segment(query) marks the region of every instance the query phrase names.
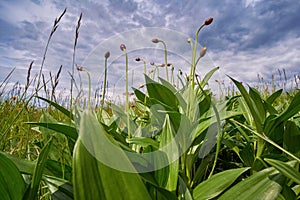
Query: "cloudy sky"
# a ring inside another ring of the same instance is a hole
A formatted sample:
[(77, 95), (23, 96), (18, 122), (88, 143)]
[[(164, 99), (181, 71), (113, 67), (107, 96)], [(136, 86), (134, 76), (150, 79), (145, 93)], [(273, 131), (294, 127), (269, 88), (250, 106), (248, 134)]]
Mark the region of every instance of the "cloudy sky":
[[(93, 0), (64, 1), (54, 0), (1, 0), (0, 5), (0, 83), (14, 67), (16, 68), (9, 82), (25, 84), (29, 64), (33, 60), (32, 78), (38, 72), (41, 65), (45, 47), (55, 19), (59, 17), (63, 10), (67, 7), (67, 12), (62, 18), (56, 31), (51, 39), (44, 66), (43, 72), (48, 80), (50, 71), (54, 75), (61, 64), (63, 66), (59, 85), (61, 89), (70, 87), (70, 77), (68, 73), (72, 71), (72, 59), (76, 25), (81, 12), (82, 17), (75, 59), (76, 64), (85, 67), (91, 74), (93, 91), (101, 87), (104, 67), (104, 51), (110, 51), (111, 55), (108, 61), (109, 88), (113, 90), (124, 89), (125, 58), (119, 47), (122, 42), (126, 45), (129, 56), (129, 67), (132, 86), (136, 87), (143, 82), (143, 63), (134, 61), (136, 57), (140, 57), (147, 62), (147, 72), (155, 67), (148, 64), (152, 61), (158, 64), (164, 62), (163, 47), (161, 43), (157, 44), (151, 43), (152, 38), (164, 39), (169, 49), (168, 62), (174, 64), (176, 75), (179, 69), (189, 74), (189, 63), (191, 55), (191, 46), (186, 41), (189, 37), (194, 38), (196, 31), (206, 18), (214, 17), (213, 23), (202, 30), (199, 36), (200, 46), (208, 46), (207, 53), (196, 69), (200, 76), (217, 65), (220, 69), (213, 78), (220, 81), (229, 81), (225, 74), (244, 82), (252, 83), (256, 82), (258, 73), (267, 81), (271, 79), (273, 73), (279, 82), (279, 70), (285, 69), (287, 77), (293, 81), (294, 75), (299, 75), (300, 56), (300, 2), (296, 0), (180, 0), (103, 0), (99, 1)], [(84, 73), (82, 74), (83, 86), (87, 85)], [(160, 68), (160, 74), (164, 76), (164, 69)]]

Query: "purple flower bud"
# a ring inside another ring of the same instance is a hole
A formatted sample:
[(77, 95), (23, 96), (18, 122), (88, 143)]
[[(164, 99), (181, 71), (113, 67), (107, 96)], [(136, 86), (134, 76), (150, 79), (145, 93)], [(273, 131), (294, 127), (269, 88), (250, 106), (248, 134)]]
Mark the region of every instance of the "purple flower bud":
[(157, 43), (161, 41), (160, 40), (156, 38), (153, 38), (152, 41), (153, 43)]
[(213, 19), (211, 16), (210, 18), (206, 19), (204, 23), (206, 25), (210, 25), (212, 23)]
[(108, 51), (106, 51), (104, 55), (104, 56), (106, 59), (110, 57), (110, 52)]
[(121, 51), (124, 51), (126, 48), (127, 47), (123, 44), (121, 44), (120, 47)]
[(83, 71), (83, 67), (82, 66), (78, 66), (76, 67), (78, 71)]

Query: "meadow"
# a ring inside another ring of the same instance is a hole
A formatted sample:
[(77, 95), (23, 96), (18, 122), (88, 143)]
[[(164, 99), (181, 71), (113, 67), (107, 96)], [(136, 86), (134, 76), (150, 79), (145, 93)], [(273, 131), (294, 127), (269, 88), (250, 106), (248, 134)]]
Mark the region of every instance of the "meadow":
[[(90, 79), (91, 74), (82, 66), (76, 66), (74, 61), (81, 18), (80, 14), (75, 32), (73, 67), (70, 77), (69, 97), (56, 96), (60, 78), (61, 68), (47, 80), (43, 73), (43, 65), (51, 38), (66, 10), (54, 22), (45, 51), (44, 58), (38, 74), (31, 76), (32, 62), (29, 67), (25, 86), (17, 84), (11, 89), (6, 88), (13, 71), (0, 83), (0, 189), (1, 199), (7, 200), (24, 199), (158, 199), (181, 199), (192, 200), (219, 199), (223, 200), (236, 199), (286, 200), (300, 199), (300, 132), (299, 128), (300, 94), (296, 75), (294, 87), (287, 89), (285, 80), (279, 85), (272, 82), (266, 82), (260, 77), (257, 85), (251, 86), (229, 77), (232, 84), (228, 87), (219, 82), (223, 95), (216, 97), (207, 83), (219, 67), (214, 68), (200, 77), (195, 72), (198, 64), (205, 55), (207, 47), (199, 48), (199, 32), (213, 25), (213, 18), (206, 19), (196, 32), (195, 38), (187, 40), (191, 45), (190, 73), (186, 75), (174, 75), (172, 65), (168, 63), (168, 44), (158, 38), (149, 38), (153, 43), (164, 47), (164, 58), (156, 73), (144, 73), (144, 84), (137, 88), (129, 88), (129, 73), (128, 56), (125, 44), (120, 44), (120, 50), (125, 56), (124, 65), (126, 69), (125, 80), (126, 86), (124, 103), (118, 104), (107, 100), (107, 61), (110, 57), (110, 51), (103, 52), (105, 71), (101, 94), (97, 98), (91, 92), (91, 85), (89, 81), (87, 94), (82, 91), (80, 84), (75, 82), (75, 72)], [(159, 70), (164, 71), (164, 77), (159, 76)], [(137, 62), (147, 62), (136, 57)]]

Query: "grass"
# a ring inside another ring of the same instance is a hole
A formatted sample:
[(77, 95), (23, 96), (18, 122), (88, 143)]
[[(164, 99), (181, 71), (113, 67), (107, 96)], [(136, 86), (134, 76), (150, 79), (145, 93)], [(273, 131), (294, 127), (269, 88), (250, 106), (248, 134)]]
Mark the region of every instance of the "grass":
[[(126, 103), (119, 105), (107, 100), (106, 75), (103, 86), (92, 95), (90, 89), (86, 98), (82, 91), (82, 82), (75, 83), (75, 69), (79, 71), (79, 76), (91, 76), (83, 66), (75, 66), (77, 41), (82, 15), (80, 15), (75, 32), (73, 60), (73, 70), (70, 74), (70, 95), (66, 98), (55, 94), (59, 84), (61, 68), (54, 74), (50, 73), (48, 81), (43, 73), (43, 63), (38, 74), (32, 77), (31, 70), (33, 62), (29, 65), (25, 87), (17, 83), (10, 91), (7, 86), (13, 71), (0, 84), (0, 161), (0, 192), (4, 199), (120, 199), (193, 199), (300, 199), (300, 174), (299, 170), (300, 156), (300, 131), (299, 126), (300, 96), (298, 85), (299, 77), (295, 76), (292, 84), (288, 83), (284, 70), (279, 72), (279, 83), (273, 78), (271, 82), (267, 82), (259, 75), (257, 85), (249, 86), (230, 77), (231, 83), (227, 87), (221, 80), (217, 80), (222, 92), (221, 97), (217, 99), (207, 84), (213, 73), (220, 68), (214, 68), (200, 79), (195, 73), (195, 68), (205, 54), (206, 48), (197, 57), (199, 31), (212, 23), (212, 18), (205, 20), (196, 33), (194, 41), (190, 40), (192, 55), (190, 74), (185, 76), (180, 72), (175, 80), (173, 67), (167, 63), (167, 43), (158, 39), (151, 39), (155, 43), (161, 42), (164, 46), (164, 68), (153, 63), (156, 71), (145, 76), (145, 84), (139, 88), (133, 88), (133, 96), (128, 92), (128, 61), (126, 55)], [(50, 40), (66, 10), (56, 19), (48, 40), (43, 59), (45, 58)], [(106, 67), (110, 52), (103, 52)], [(166, 78), (159, 76), (159, 69), (166, 70)], [(126, 46), (121, 44), (121, 50), (126, 54)], [(146, 72), (146, 61), (140, 58), (135, 61), (142, 60)], [(74, 88), (81, 92), (75, 97)], [(43, 93), (45, 97), (37, 97)]]

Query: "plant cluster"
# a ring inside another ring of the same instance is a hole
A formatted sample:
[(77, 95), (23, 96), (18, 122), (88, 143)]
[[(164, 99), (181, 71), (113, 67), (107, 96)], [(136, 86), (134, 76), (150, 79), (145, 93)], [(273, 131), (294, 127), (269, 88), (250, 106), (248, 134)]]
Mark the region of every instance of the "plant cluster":
[[(299, 170), (300, 156), (300, 132), (299, 128), (300, 94), (296, 91), (285, 98), (285, 103), (277, 101), (284, 95), (282, 88), (265, 97), (254, 87), (246, 87), (238, 81), (229, 77), (239, 92), (228, 96), (224, 99), (216, 99), (207, 84), (210, 78), (219, 68), (214, 68), (201, 79), (195, 73), (197, 65), (205, 55), (207, 47), (198, 50), (199, 31), (213, 22), (213, 18), (209, 18), (198, 28), (194, 40), (188, 39), (192, 49), (190, 72), (185, 79), (180, 79), (181, 87), (173, 85), (173, 74), (169, 77), (169, 64), (167, 58), (167, 44), (162, 40), (155, 38), (151, 41), (155, 43), (162, 43), (164, 47), (166, 78), (159, 77), (157, 81), (145, 74), (144, 92), (139, 88), (132, 88), (134, 92), (134, 100), (130, 102), (128, 82), (128, 58), (125, 44), (120, 44), (120, 50), (125, 54), (126, 77), (126, 96), (125, 109), (108, 101), (105, 108), (107, 61), (111, 54), (104, 51), (105, 63), (104, 87), (102, 92), (101, 107), (96, 110), (91, 106), (91, 89), (89, 89), (87, 108), (82, 108), (74, 102), (68, 109), (59, 104), (52, 98), (37, 97), (39, 86), (33, 96), (50, 105), (49, 108), (41, 111), (21, 103), (21, 111), (12, 114), (19, 116), (25, 112), (38, 112), (38, 118), (24, 118), (25, 125), (32, 128), (17, 141), (18, 133), (26, 130), (15, 130), (13, 125), (6, 126), (0, 133), (0, 193), (2, 199), (188, 199), (226, 199), (300, 199), (300, 174)], [(24, 140), (27, 152), (36, 151), (36, 157), (26, 156), (26, 153), (18, 156), (13, 151)], [(77, 66), (78, 72), (90, 76), (89, 72), (82, 66)], [(10, 107), (1, 101), (1, 110), (9, 112)], [(76, 31), (75, 51), (81, 18), (81, 14)], [(73, 71), (71, 77), (71, 89), (75, 84)], [(55, 23), (52, 35), (65, 11)], [(59, 76), (51, 81), (56, 88)], [(146, 62), (138, 57), (135, 61), (141, 61)], [(39, 73), (38, 80), (43, 76)]]

